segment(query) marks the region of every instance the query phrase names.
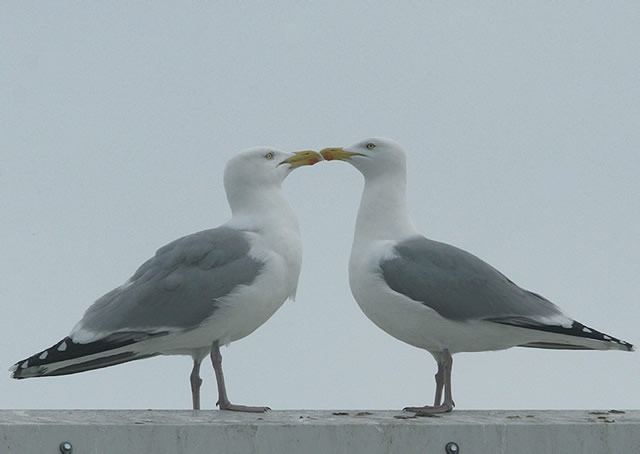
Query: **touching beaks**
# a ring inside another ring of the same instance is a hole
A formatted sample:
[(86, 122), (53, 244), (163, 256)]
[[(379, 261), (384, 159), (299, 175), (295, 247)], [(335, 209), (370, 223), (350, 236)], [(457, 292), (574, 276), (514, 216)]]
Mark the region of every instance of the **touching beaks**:
[(346, 161), (350, 160), (354, 156), (364, 156), (363, 154), (354, 152), (350, 152), (345, 150), (341, 147), (334, 147), (330, 148), (325, 148), (319, 152), (326, 161), (339, 160)]
[(322, 156), (318, 152), (311, 150), (304, 150), (302, 151), (293, 152), (293, 156), (289, 157), (278, 164), (278, 166), (284, 164), (289, 164), (291, 169), (295, 169), (295, 168), (309, 165), (313, 165), (323, 160)]
[(360, 153), (347, 151), (340, 147), (323, 148), (319, 153), (313, 150), (306, 150), (293, 152), (293, 156), (289, 157), (278, 164), (278, 166), (284, 164), (289, 164), (291, 169), (309, 165), (313, 165), (321, 161), (325, 160), (329, 161), (334, 160), (350, 161), (353, 156), (366, 156)]

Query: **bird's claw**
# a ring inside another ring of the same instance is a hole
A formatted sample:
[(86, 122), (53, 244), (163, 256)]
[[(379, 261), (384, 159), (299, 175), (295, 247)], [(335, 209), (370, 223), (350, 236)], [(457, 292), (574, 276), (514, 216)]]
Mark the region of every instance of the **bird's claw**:
[(263, 413), (271, 409), (270, 407), (262, 406), (250, 406), (238, 405), (227, 402), (221, 405), (218, 401), (217, 405), (220, 410), (256, 413)]

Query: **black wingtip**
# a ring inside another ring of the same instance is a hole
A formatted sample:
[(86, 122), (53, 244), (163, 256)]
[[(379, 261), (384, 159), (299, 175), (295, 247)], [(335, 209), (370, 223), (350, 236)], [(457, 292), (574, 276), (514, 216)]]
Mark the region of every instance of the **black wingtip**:
[(15, 379), (22, 379), (32, 377), (46, 375), (46, 365), (60, 361), (67, 360), (78, 355), (69, 354), (76, 349), (69, 349), (70, 346), (77, 345), (68, 337), (66, 337), (51, 347), (33, 355), (14, 364), (10, 370), (12, 373), (11, 377)]
[[(33, 355), (16, 363), (10, 369), (12, 379), (20, 379), (44, 376), (65, 375), (108, 366), (146, 357), (155, 356), (155, 354), (148, 354), (142, 355), (135, 352), (120, 352), (112, 355), (106, 354), (99, 359), (83, 360), (83, 357), (104, 353), (154, 337), (169, 334), (165, 332), (155, 333), (126, 332), (112, 334), (102, 339), (88, 343), (76, 343), (70, 337), (66, 337), (49, 348)], [(59, 362), (79, 359), (76, 363), (61, 368), (52, 366)]]
[[(497, 323), (526, 328), (584, 339), (590, 339), (608, 344), (614, 349), (630, 351), (635, 351), (635, 346), (628, 342), (614, 337), (587, 326), (577, 321), (573, 321), (572, 325), (568, 327), (560, 325), (548, 325), (537, 323), (529, 319), (515, 318), (507, 318), (503, 319), (493, 319), (492, 321)], [(560, 349), (563, 343), (536, 342), (521, 346), (540, 348), (547, 348)], [(566, 344), (565, 349), (576, 349), (579, 345), (574, 345)], [(598, 349), (589, 347), (581, 346), (582, 349)], [(542, 346), (546, 344), (549, 346)]]

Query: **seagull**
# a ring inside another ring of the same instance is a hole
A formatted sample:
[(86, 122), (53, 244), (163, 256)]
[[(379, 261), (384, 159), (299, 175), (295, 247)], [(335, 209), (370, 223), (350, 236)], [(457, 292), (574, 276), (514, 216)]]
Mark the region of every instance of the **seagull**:
[(409, 216), (406, 197), (406, 152), (394, 140), (381, 138), (370, 138), (345, 148), (326, 148), (320, 152), (325, 160), (345, 160), (364, 175), (364, 188), (357, 218), (349, 265), (349, 280), (352, 293), (360, 308), (373, 323), (395, 338), (431, 353), (437, 364), (435, 399), (433, 406), (406, 407), (405, 410), (424, 416), (451, 412), (455, 406), (451, 387), (452, 355), (462, 352), (495, 351), (517, 346), (549, 349), (634, 351), (633, 345), (577, 322), (544, 297), (521, 288), (496, 269), (472, 254), (456, 247), (426, 238), (417, 231)]
[(268, 147), (258, 147), (237, 154), (228, 161), (224, 174), (224, 186), (232, 215), (230, 220), (219, 227), (187, 235), (160, 248), (153, 257), (140, 266), (128, 281), (107, 293), (90, 306), (68, 336), (51, 347), (13, 365), (10, 370), (15, 379), (73, 374), (160, 355), (190, 355), (194, 361), (190, 376), (193, 410), (200, 409), (200, 364), (206, 356), (210, 356), (216, 377), (219, 397), (217, 403), (221, 410), (264, 412), (268, 407), (234, 405), (228, 399), (222, 368), (221, 346), (248, 336), (269, 319), (286, 300), (295, 298), (302, 258), (301, 240), (298, 222), (294, 211), (281, 189), (282, 183), (293, 169), (319, 162), (322, 158), (315, 150), (287, 153)]

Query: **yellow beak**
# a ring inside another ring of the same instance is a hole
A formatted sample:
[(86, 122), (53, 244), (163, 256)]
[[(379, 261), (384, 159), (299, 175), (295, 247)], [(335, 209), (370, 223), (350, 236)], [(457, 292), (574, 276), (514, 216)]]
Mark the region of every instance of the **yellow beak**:
[(311, 150), (306, 150), (302, 151), (293, 152), (293, 156), (292, 156), (281, 162), (277, 165), (289, 164), (291, 169), (309, 165), (313, 165), (323, 160), (321, 155), (315, 151)]
[(364, 156), (363, 154), (359, 153), (352, 152), (346, 151), (341, 147), (334, 147), (332, 148), (326, 148), (320, 151), (320, 153), (324, 159), (328, 161), (335, 160), (339, 160), (346, 161), (350, 160), (354, 156)]

